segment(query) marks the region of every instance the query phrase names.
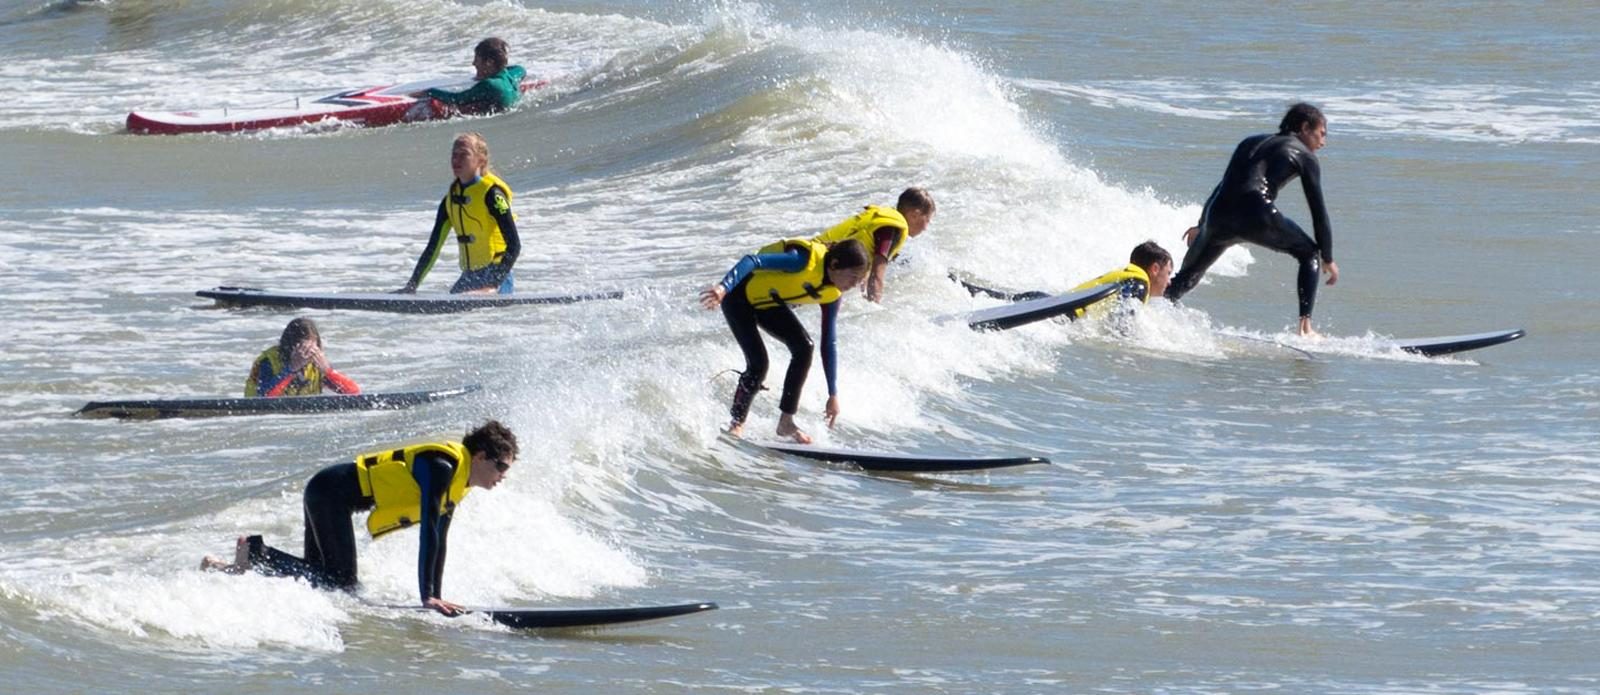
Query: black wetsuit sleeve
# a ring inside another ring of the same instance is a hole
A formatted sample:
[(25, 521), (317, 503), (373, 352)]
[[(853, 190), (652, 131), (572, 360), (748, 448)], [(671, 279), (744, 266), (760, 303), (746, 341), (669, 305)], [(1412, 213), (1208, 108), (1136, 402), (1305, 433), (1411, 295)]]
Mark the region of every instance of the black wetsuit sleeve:
[(455, 471), (455, 464), (443, 455), (430, 452), (420, 455), (414, 463), (412, 472), (421, 491), (420, 535), (418, 557), (418, 576), (420, 600), (425, 603), (429, 598), (441, 598), (442, 580), (446, 554), (450, 514), (441, 509), (440, 502), (448, 490)]
[(436, 261), (449, 230), (449, 220), (446, 208), (446, 199), (441, 199), (436, 215), (429, 241), (417, 263), (406, 286), (414, 290), (422, 281), (429, 272)]
[(1333, 260), (1331, 245), (1331, 225), (1326, 208), (1320, 183), (1320, 164), (1314, 155), (1308, 153), (1300, 162), (1300, 175), (1304, 192), (1312, 217), (1315, 241), (1323, 262), (1329, 262)]
[(506, 248), (499, 261), (493, 265), (483, 286), (488, 287), (499, 287), (510, 273), (520, 253), (521, 248), (520, 239), (510, 204), (510, 199), (503, 188), (497, 185), (490, 188), (485, 202), (491, 216), (498, 225), (502, 236), (506, 244)]

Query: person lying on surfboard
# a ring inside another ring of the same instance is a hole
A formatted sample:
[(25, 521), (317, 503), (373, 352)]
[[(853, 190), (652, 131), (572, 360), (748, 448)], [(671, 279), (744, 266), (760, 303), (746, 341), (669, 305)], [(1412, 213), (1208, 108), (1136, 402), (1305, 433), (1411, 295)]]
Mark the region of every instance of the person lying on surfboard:
[(509, 65), (509, 45), (501, 38), (491, 37), (479, 41), (474, 51), (475, 84), (466, 90), (455, 92), (438, 88), (433, 88), (412, 94), (419, 99), (430, 99), (445, 107), (435, 111), (453, 111), (467, 115), (492, 114), (512, 108), (521, 97), (521, 84), (527, 72), (521, 65)]
[(847, 239), (854, 239), (863, 245), (871, 257), (871, 268), (865, 290), (866, 298), (876, 304), (882, 298), (887, 265), (897, 256), (907, 239), (920, 235), (927, 227), (936, 212), (936, 204), (930, 193), (920, 187), (910, 187), (901, 192), (894, 210), (870, 205), (860, 212), (816, 236), (814, 241), (830, 244)]
[(201, 561), (201, 570), (238, 574), (252, 570), (270, 576), (300, 577), (318, 588), (354, 589), (357, 585), (357, 563), (352, 513), (370, 510), (366, 526), (375, 539), (407, 526), (417, 526), (421, 534), (417, 563), (420, 604), (446, 615), (460, 614), (464, 608), (441, 598), (448, 532), (454, 510), (471, 488), (494, 489), (505, 477), (520, 451), (515, 435), (499, 421), (490, 420), (457, 442), (443, 441), (388, 448), (356, 456), (354, 461), (330, 465), (309, 478), (304, 491), (304, 556), (298, 557), (266, 545), (258, 534), (237, 539), (233, 564), (208, 555)]
[(437, 259), (449, 233), (454, 230), (458, 244), (460, 276), (451, 289), (451, 293), (490, 293), (511, 294), (514, 289), (512, 269), (521, 251), (515, 216), (511, 209), (512, 191), (491, 169), (489, 146), (481, 134), (470, 132), (458, 135), (453, 143), (450, 161), (455, 177), (439, 205), (429, 240), (408, 281), (397, 293), (404, 294), (414, 293)]
[[(1160, 296), (1167, 288), (1174, 263), (1170, 253), (1154, 241), (1147, 241), (1138, 245), (1131, 251), (1128, 264), (1073, 287), (1070, 291), (1075, 292), (1088, 289), (1109, 283), (1118, 283), (1122, 288), (1115, 296), (1147, 303), (1150, 296)], [(999, 299), (1016, 302), (1049, 297), (1049, 293), (1038, 291), (1013, 293), (978, 285), (963, 279), (952, 271), (951, 279), (958, 281), (973, 295), (982, 294)], [(1085, 315), (1085, 309), (1079, 309), (1074, 313), (1078, 318)]]
[(809, 335), (789, 305), (794, 304), (819, 304), (822, 312), (821, 351), (829, 395), (825, 409), (826, 422), (831, 428), (839, 415), (836, 375), (835, 327), (841, 295), (863, 282), (871, 263), (864, 245), (852, 238), (831, 245), (799, 238), (776, 241), (741, 259), (720, 281), (701, 293), (700, 302), (708, 310), (720, 307), (747, 361), (736, 389), (730, 411), (729, 435), (740, 436), (754, 396), (764, 382), (769, 362), (760, 329), (783, 341), (791, 355), (780, 402), (781, 415), (775, 433), (804, 445), (812, 439), (793, 422), (811, 363), (813, 346)]
[(320, 395), (325, 385), (340, 394), (355, 395), (360, 393), (360, 388), (355, 382), (332, 368), (323, 352), (323, 346), (317, 326), (311, 319), (302, 317), (291, 321), (280, 335), (278, 344), (262, 352), (252, 365), (244, 390), (245, 398)]

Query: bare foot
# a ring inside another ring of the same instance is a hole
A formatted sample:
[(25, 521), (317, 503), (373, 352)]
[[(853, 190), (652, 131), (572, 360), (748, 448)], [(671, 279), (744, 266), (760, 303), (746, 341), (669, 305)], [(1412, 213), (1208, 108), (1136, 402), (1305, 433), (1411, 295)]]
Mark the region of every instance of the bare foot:
[(1300, 317), (1298, 327), (1298, 332), (1301, 337), (1314, 338), (1320, 338), (1321, 334), (1312, 328), (1310, 317)]
[(780, 419), (775, 432), (781, 437), (787, 437), (792, 439), (799, 444), (808, 444), (812, 443), (812, 438), (800, 429), (793, 421), (792, 416), (784, 415)]
[(229, 565), (215, 556), (208, 555), (204, 556), (200, 564), (200, 570), (208, 572), (221, 571), (226, 571)]
[(246, 537), (240, 535), (236, 542), (235, 561), (229, 564), (214, 556), (205, 556), (200, 565), (201, 571), (218, 571), (230, 574), (239, 574), (251, 569), (251, 564), (249, 554), (249, 545)]
[(737, 438), (741, 438), (742, 436), (743, 423), (739, 422), (732, 422), (726, 430), (726, 433)]

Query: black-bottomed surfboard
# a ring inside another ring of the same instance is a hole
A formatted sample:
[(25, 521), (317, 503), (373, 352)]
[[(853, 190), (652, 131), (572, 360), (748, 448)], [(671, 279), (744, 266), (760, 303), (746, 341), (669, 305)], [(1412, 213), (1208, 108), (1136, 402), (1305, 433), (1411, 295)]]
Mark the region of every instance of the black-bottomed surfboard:
[(219, 287), (196, 292), (197, 296), (215, 300), (218, 306), (241, 307), (259, 306), (319, 309), (334, 309), (424, 314), (454, 313), (486, 308), (536, 304), (567, 304), (585, 301), (619, 299), (624, 296), (622, 290), (613, 290), (571, 294), (540, 294), (526, 293), (500, 294), (443, 294), (439, 293), (399, 294), (377, 292), (337, 293), (309, 293), (277, 292), (254, 288)]
[(718, 609), (718, 604), (711, 602), (701, 602), (669, 605), (602, 608), (561, 608), (521, 609), (509, 608), (477, 609), (469, 612), (486, 615), (496, 622), (517, 629), (587, 628), (621, 625), (663, 620)]
[(79, 416), (96, 418), (111, 417), (129, 419), (144, 419), (281, 414), (303, 414), (366, 410), (400, 409), (460, 396), (480, 390), (480, 386), (474, 384), (455, 388), (404, 392), (339, 395), (294, 396), (271, 398), (214, 398), (93, 401), (74, 413)]
[(794, 444), (764, 443), (758, 444), (773, 451), (816, 460), (843, 463), (852, 463), (872, 471), (923, 473), (974, 471), (1033, 464), (1049, 464), (1049, 459), (1036, 456), (1014, 456), (992, 457), (903, 453), (874, 452)]
[(1525, 331), (1521, 329), (1512, 329), (1473, 334), (1396, 340), (1394, 344), (1402, 350), (1426, 356), (1437, 356), (1484, 348), (1516, 340), (1525, 336)]
[(935, 321), (943, 323), (958, 319), (965, 321), (970, 328), (980, 331), (1005, 330), (1060, 316), (1071, 316), (1076, 310), (1084, 308), (1117, 292), (1120, 286), (1115, 283), (1107, 283), (1083, 290), (1021, 301), (966, 313), (940, 317)]

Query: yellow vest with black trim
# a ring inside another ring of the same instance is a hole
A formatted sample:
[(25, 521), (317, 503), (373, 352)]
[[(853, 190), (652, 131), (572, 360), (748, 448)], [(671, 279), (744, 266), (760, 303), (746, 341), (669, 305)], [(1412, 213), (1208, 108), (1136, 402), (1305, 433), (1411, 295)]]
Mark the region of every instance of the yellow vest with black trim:
[(489, 188), (499, 185), (505, 193), (508, 210), (513, 196), (510, 186), (492, 173), (485, 173), (470, 186), (462, 186), (459, 181), (453, 181), (445, 200), (447, 226), (455, 232), (459, 247), (459, 264), (462, 271), (474, 271), (488, 266), (499, 261), (507, 247), (503, 234), (488, 207)]
[(421, 518), (422, 492), (413, 474), (413, 465), (418, 455), (430, 452), (442, 453), (456, 461), (455, 471), (447, 491), (440, 500), (441, 514), (449, 514), (467, 493), (471, 466), (471, 455), (461, 443), (439, 442), (418, 444), (397, 449), (360, 454), (355, 460), (362, 495), (372, 499), (374, 506), (366, 524), (373, 538), (417, 523)]
[(832, 244), (848, 239), (854, 239), (861, 243), (869, 256), (870, 262), (876, 262), (877, 249), (874, 234), (881, 227), (894, 227), (897, 231), (896, 237), (889, 251), (887, 258), (891, 261), (897, 256), (905, 242), (909, 237), (909, 225), (904, 216), (896, 209), (877, 206), (866, 206), (863, 212), (856, 214), (815, 237), (814, 241)]
[[(253, 397), (264, 396), (266, 390), (270, 390), (276, 383), (260, 383), (260, 370), (263, 365), (269, 367), (272, 374), (281, 379), (284, 373), (285, 365), (279, 346), (274, 346), (262, 352), (253, 363), (245, 387), (244, 397)], [(322, 374), (314, 364), (308, 363), (280, 395), (285, 396), (296, 396), (319, 395), (323, 390)]]
[(777, 270), (755, 270), (746, 283), (746, 296), (753, 309), (768, 309), (787, 304), (828, 304), (836, 301), (843, 295), (839, 289), (826, 280), (824, 261), (828, 246), (818, 241), (795, 238), (778, 241), (759, 248), (758, 254), (780, 253), (793, 249), (800, 249), (808, 254), (807, 265), (800, 270), (792, 272)]
[[(1130, 283), (1136, 283), (1139, 290), (1139, 298), (1141, 302), (1148, 303), (1149, 295), (1149, 276), (1145, 269), (1137, 265), (1130, 263), (1123, 268), (1111, 271), (1091, 280), (1072, 288), (1073, 292), (1089, 289), (1100, 285), (1111, 283), (1117, 283), (1125, 286)], [(1094, 303), (1087, 308), (1110, 306), (1103, 300)], [(1079, 317), (1085, 316), (1085, 309), (1078, 309), (1075, 314)], [(1107, 299), (1113, 299), (1123, 295), (1119, 293), (1110, 295)], [(1095, 313), (1101, 313), (1103, 309)]]

